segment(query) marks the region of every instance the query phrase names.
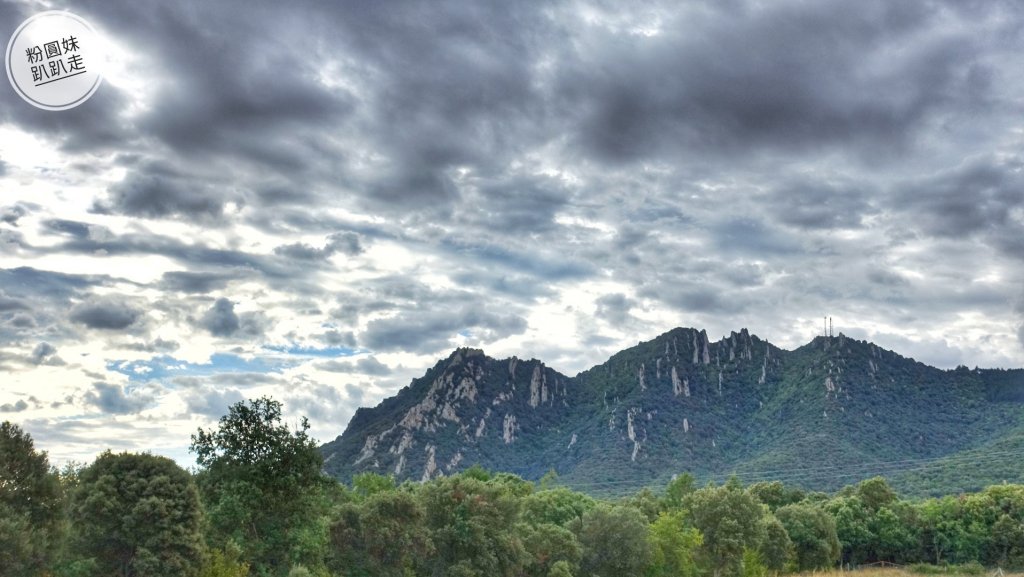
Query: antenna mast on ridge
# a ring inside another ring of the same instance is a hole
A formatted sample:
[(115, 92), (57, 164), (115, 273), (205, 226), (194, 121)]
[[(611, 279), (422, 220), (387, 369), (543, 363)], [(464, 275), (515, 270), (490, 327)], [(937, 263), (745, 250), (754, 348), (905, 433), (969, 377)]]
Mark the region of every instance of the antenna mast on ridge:
[(830, 338), (833, 337), (832, 322), (832, 318), (828, 316), (828, 335)]

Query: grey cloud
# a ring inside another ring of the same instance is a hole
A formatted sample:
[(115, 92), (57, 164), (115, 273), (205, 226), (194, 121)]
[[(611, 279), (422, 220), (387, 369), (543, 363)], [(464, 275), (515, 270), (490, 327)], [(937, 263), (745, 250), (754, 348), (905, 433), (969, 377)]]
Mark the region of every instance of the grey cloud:
[(217, 300), (212, 307), (205, 312), (200, 321), (201, 326), (215, 336), (230, 336), (239, 330), (240, 326), (239, 316), (234, 312), (234, 303), (223, 297)]
[(27, 214), (27, 210), (23, 206), (16, 204), (17, 205), (7, 206), (0, 208), (0, 222), (1, 222), (16, 226), (19, 220)]
[(893, 287), (907, 285), (908, 281), (906, 278), (898, 273), (889, 270), (881, 269), (875, 269), (868, 272), (867, 277), (871, 282), (881, 285)]
[(227, 385), (241, 387), (259, 385), (275, 384), (279, 385), (285, 383), (284, 379), (278, 375), (274, 374), (249, 372), (229, 372), (212, 375), (206, 381), (212, 385), (219, 386)]
[(37, 269), (30, 267), (20, 267), (11, 269), (0, 269), (0, 285), (10, 297), (28, 299), (35, 298), (66, 299), (77, 294), (90, 287), (102, 284), (109, 281), (110, 277), (94, 275), (76, 275)]
[(219, 390), (203, 389), (190, 392), (186, 397), (186, 404), (189, 410), (193, 413), (210, 417), (219, 417), (227, 414), (228, 408), (232, 405), (245, 400), (241, 392), (236, 389)]
[(127, 393), (120, 385), (98, 382), (93, 384), (93, 389), (85, 394), (84, 398), (87, 403), (96, 407), (105, 413), (114, 414), (130, 414), (139, 412), (153, 401), (152, 397), (141, 392)]
[(47, 342), (39, 342), (31, 353), (30, 358), (31, 363), (35, 365), (40, 365), (49, 360), (56, 355), (57, 349)]
[(124, 180), (109, 187), (107, 201), (94, 204), (93, 210), (101, 214), (114, 213), (151, 218), (164, 218), (168, 217), (214, 219), (221, 217), (225, 200), (219, 197), (220, 192), (196, 180), (161, 171), (157, 174), (134, 172), (130, 173)]
[(16, 311), (21, 310), (29, 310), (28, 305), (22, 300), (9, 297), (5, 295), (0, 290), (0, 312)]
[(33, 328), (37, 326), (35, 319), (31, 316), (26, 314), (19, 313), (12, 315), (9, 319), (8, 324), (13, 327), (23, 329)]
[(467, 331), (477, 338), (492, 338), (498, 335), (503, 337), (523, 333), (528, 326), (525, 319), (513, 313), (496, 314), (469, 307), (463, 307), (457, 309), (407, 312), (394, 317), (371, 321), (360, 340), (373, 350), (382, 351), (392, 351), (399, 350), (422, 353), (438, 352), (449, 346), (449, 342), (459, 331)]
[[(680, 9), (667, 18), (659, 36), (627, 35), (592, 26), (582, 38), (577, 60), (564, 69), (560, 84), (568, 104), (583, 112), (577, 141), (603, 160), (629, 160), (687, 153), (701, 155), (719, 151), (740, 153), (763, 147), (800, 151), (816, 146), (841, 146), (871, 158), (910, 146), (914, 132), (922, 129), (929, 114), (950, 101), (971, 103), (985, 96), (983, 87), (966, 80), (979, 45), (972, 36), (948, 34), (940, 39), (918, 40), (922, 32), (943, 26), (939, 8), (875, 2), (852, 4), (834, 1), (809, 5), (785, 2), (755, 9), (746, 2), (723, 4), (699, 13)], [(906, 57), (898, 61), (873, 57), (884, 50), (906, 49)]]
[(814, 230), (831, 230), (861, 228), (864, 217), (879, 212), (869, 204), (871, 195), (864, 184), (845, 183), (839, 186), (827, 181), (816, 181), (810, 180), (796, 182), (781, 186), (772, 192), (768, 200), (770, 212), (780, 221), (796, 228)]
[(361, 358), (354, 362), (346, 361), (330, 360), (315, 364), (317, 368), (328, 372), (357, 373), (369, 376), (387, 376), (393, 371), (387, 366), (372, 356)]
[(176, 351), (181, 346), (175, 341), (158, 338), (150, 342), (134, 342), (121, 345), (121, 348), (128, 350), (153, 353), (168, 353)]
[(322, 248), (316, 248), (303, 243), (296, 243), (279, 246), (274, 249), (275, 254), (288, 258), (306, 261), (323, 260), (339, 253), (351, 256), (357, 255), (364, 251), (358, 235), (350, 232), (333, 234), (328, 237), (326, 245)]
[(23, 399), (19, 399), (16, 403), (12, 404), (10, 403), (6, 403), (0, 406), (0, 412), (6, 413), (15, 412), (20, 412), (28, 409), (29, 407), (28, 403)]
[(336, 346), (343, 345), (351, 348), (356, 346), (356, 340), (353, 331), (345, 331), (343, 332), (335, 329), (331, 329), (315, 337), (322, 342), (331, 346)]
[(45, 229), (51, 232), (68, 235), (73, 237), (82, 238), (88, 238), (89, 234), (89, 226), (85, 223), (62, 219), (45, 220), (42, 224)]
[(751, 254), (760, 255), (768, 254), (787, 255), (801, 252), (803, 249), (797, 237), (787, 235), (766, 221), (747, 217), (729, 219), (715, 225), (710, 229), (715, 238), (716, 247), (720, 252), (747, 255)]
[(206, 294), (226, 288), (231, 281), (245, 278), (250, 275), (243, 269), (238, 271), (226, 272), (173, 271), (163, 273), (160, 283), (161, 287), (173, 291), (197, 294)]
[(998, 162), (991, 159), (981, 159), (899, 186), (894, 197), (894, 206), (915, 216), (925, 232), (942, 237), (961, 237), (1000, 228), (1008, 225), (1013, 210), (1024, 208), (1024, 178), (1020, 175), (1024, 162), (1018, 159), (1007, 162)]
[(138, 322), (143, 315), (142, 311), (134, 307), (122, 298), (104, 296), (95, 298), (74, 306), (69, 313), (68, 317), (71, 321), (82, 324), (90, 328), (105, 330), (123, 330)]
[[(313, 159), (324, 159), (334, 151), (324, 150), (323, 140), (302, 132), (314, 132), (326, 123), (341, 122), (352, 108), (352, 97), (342, 88), (327, 89), (319, 80), (337, 41), (325, 36), (325, 30), (315, 24), (322, 8), (260, 6), (240, 13), (235, 6), (187, 3), (154, 7), (127, 3), (87, 2), (75, 4), (75, 9), (115, 29), (120, 41), (135, 48), (145, 62), (159, 62), (162, 77), (176, 79), (154, 90), (151, 112), (138, 119), (134, 126), (186, 160), (204, 160), (212, 156), (242, 160), (258, 168), (298, 174), (311, 165)], [(266, 24), (274, 21), (276, 31), (273, 39), (265, 37)], [(233, 22), (230, 34), (220, 23)], [(206, 213), (212, 206), (200, 204), (200, 213)]]
[(292, 387), (292, 394), (287, 397), (284, 404), (292, 414), (308, 416), (312, 421), (330, 426), (329, 431), (334, 434), (334, 423), (346, 422), (357, 407), (352, 406), (349, 400), (343, 397), (337, 388), (322, 384), (306, 381), (294, 383)]
[(363, 387), (352, 383), (350, 383), (345, 385), (346, 396), (352, 403), (361, 404), (364, 393)]
[(633, 318), (629, 311), (636, 307), (637, 303), (631, 299), (620, 293), (604, 295), (596, 300), (597, 307), (596, 316), (603, 319), (614, 326), (620, 327), (628, 323)]
[(217, 299), (211, 307), (205, 311), (198, 322), (199, 326), (210, 332), (213, 336), (224, 337), (257, 337), (262, 336), (268, 326), (269, 320), (260, 312), (249, 312), (239, 315), (234, 310), (234, 302), (222, 297)]

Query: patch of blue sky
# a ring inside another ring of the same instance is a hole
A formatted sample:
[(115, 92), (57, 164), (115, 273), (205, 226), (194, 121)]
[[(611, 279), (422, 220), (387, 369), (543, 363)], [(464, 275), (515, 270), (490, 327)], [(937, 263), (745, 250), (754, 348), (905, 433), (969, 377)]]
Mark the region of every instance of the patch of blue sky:
[(157, 356), (147, 360), (133, 361), (112, 361), (107, 363), (107, 369), (125, 375), (133, 382), (142, 382), (187, 376), (204, 376), (223, 373), (278, 373), (300, 363), (298, 359), (291, 360), (273, 357), (260, 357), (244, 358), (236, 354), (213, 354), (209, 363), (192, 363), (166, 355)]
[(354, 356), (367, 351), (346, 347), (326, 347), (322, 348), (298, 346), (299, 345), (290, 345), (288, 346), (263, 346), (265, 350), (292, 356), (324, 358), (347, 357)]

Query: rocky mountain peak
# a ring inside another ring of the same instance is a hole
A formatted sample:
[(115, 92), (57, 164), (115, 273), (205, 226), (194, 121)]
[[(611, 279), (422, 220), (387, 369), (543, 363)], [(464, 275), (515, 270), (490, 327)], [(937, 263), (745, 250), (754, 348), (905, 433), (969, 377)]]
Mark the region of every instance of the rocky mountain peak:
[(793, 351), (781, 349), (741, 328), (712, 343), (703, 329), (677, 328), (617, 353), (604, 362), (569, 378), (536, 359), (493, 359), (477, 349), (459, 348), (378, 408), (358, 410), (343, 435), (323, 448), (327, 470), (345, 479), (360, 471), (374, 471), (416, 480), (433, 478), (476, 463), (536, 479), (553, 467), (564, 480), (608, 480), (640, 486), (681, 471), (708, 473), (751, 465), (761, 469), (785, 467), (790, 464), (834, 466), (835, 462), (927, 458), (969, 449), (1002, 430), (1024, 429), (1024, 371), (941, 371), (848, 336), (820, 337)]

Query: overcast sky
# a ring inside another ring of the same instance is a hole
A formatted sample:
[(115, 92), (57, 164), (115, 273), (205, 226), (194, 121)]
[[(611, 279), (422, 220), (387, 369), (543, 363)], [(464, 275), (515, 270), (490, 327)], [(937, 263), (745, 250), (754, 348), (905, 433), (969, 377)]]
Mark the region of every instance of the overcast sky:
[(1024, 356), (1024, 10), (1014, 1), (617, 1), (517, 2), (439, 1), (242, 2), (106, 0), (46, 3), (0, 1), (0, 31), (5, 42), (24, 19), (47, 8), (68, 9), (90, 21), (109, 43), (113, 61), (98, 92), (79, 108), (55, 113), (32, 108), (6, 84), (0, 92), (0, 417), (20, 424), (55, 461), (89, 460), (100, 450), (151, 450), (190, 465), (189, 434), (213, 423), (234, 401), (268, 394), (283, 402), (290, 421), (308, 414), (314, 436), (326, 442), (342, 432), (355, 409), (388, 397), (457, 346), (481, 347), (491, 356), (535, 357), (570, 375), (676, 326), (706, 328), (713, 339), (742, 327), (784, 348), (796, 348), (820, 333), (824, 314), (843, 332), (937, 366), (1022, 367)]

